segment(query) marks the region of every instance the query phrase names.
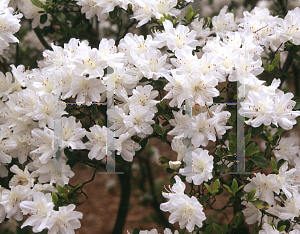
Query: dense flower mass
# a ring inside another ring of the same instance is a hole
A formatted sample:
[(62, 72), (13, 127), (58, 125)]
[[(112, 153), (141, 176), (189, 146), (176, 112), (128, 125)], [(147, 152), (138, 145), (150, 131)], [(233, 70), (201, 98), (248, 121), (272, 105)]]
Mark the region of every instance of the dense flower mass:
[[(159, 160), (173, 176), (168, 190), (161, 195), (167, 200), (159, 205), (162, 211), (171, 213), (168, 220), (171, 224), (178, 223), (180, 228), (200, 232), (210, 228), (204, 210), (215, 202), (208, 202), (226, 189), (232, 196), (227, 205), (240, 200), (242, 205), (231, 229), (238, 227), (242, 212), (246, 223), (251, 224), (258, 222), (262, 229), (256, 232), (260, 234), (279, 233), (300, 234), (299, 216), (300, 204), (300, 155), (298, 138), (282, 137), (284, 130), (291, 130), (297, 123), (299, 102), (293, 93), (280, 90), (281, 80), (274, 76), (287, 76), (283, 71), (290, 72), (279, 53), (289, 52), (286, 62), (290, 59), (300, 60), (296, 51), (300, 44), (300, 8), (296, 7), (282, 17), (274, 16), (268, 8), (255, 7), (251, 12), (243, 8), (242, 17), (238, 17), (225, 6), (211, 19), (203, 19), (189, 7), (183, 21), (179, 20), (181, 8), (194, 0), (75, 0), (71, 9), (78, 9), (91, 22), (96, 18), (102, 22), (109, 17), (118, 19), (119, 31), (116, 40), (103, 38), (96, 43), (72, 38), (62, 45), (53, 43), (43, 53), (43, 60), (38, 61), (38, 67), (27, 71), (24, 65), (10, 65), (10, 71), (0, 73), (0, 178), (8, 177), (7, 186), (0, 185), (0, 224), (6, 219), (13, 218), (18, 221), (25, 219), (21, 227), (31, 226), (34, 233), (47, 229), (49, 234), (72, 233), (81, 226), (82, 213), (75, 211), (78, 200), (76, 190), (82, 190), (83, 184), (72, 186), (68, 183), (74, 175), (72, 168), (79, 161), (91, 166), (96, 162), (94, 177), (102, 160), (111, 157), (117, 162), (122, 161), (132, 162), (144, 148), (149, 138), (156, 137), (169, 144), (178, 157), (174, 162), (162, 156)], [(68, 24), (73, 19), (65, 19), (57, 2), (20, 0), (16, 3), (26, 19), (32, 20), (32, 26), (39, 38), (42, 28), (48, 33), (55, 29), (65, 30), (58, 22)], [(0, 54), (11, 44), (19, 41), (14, 35), (20, 28), (21, 13), (15, 13), (8, 0), (0, 2)], [(253, 169), (269, 168), (269, 159), (274, 172), (268, 175), (258, 172), (247, 179), (233, 179), (230, 186), (222, 182), (224, 189), (220, 187), (221, 175), (218, 171), (227, 172), (242, 150), (247, 158), (246, 167)], [(237, 134), (228, 131), (235, 128), (233, 122), (243, 117), (250, 133), (242, 140), (247, 150), (240, 149), (241, 142)], [(151, 34), (144, 36), (128, 32), (131, 26), (138, 28), (148, 23), (156, 25)], [(251, 135), (257, 135), (266, 142), (266, 151), (262, 154), (256, 142), (250, 140)], [(238, 100), (236, 112), (223, 103), (225, 89), (229, 100)], [(270, 86), (260, 79), (266, 73), (270, 74), (277, 66), (280, 72), (274, 73)], [(100, 114), (101, 105), (107, 105), (107, 116), (105, 125)], [(128, 28), (122, 29), (124, 11), (128, 15)], [(139, 231), (142, 234), (159, 234), (157, 229)], [(179, 234), (166, 227), (164, 234)], [(280, 227), (281, 221), (287, 221), (290, 226)], [(191, 186), (190, 194), (185, 191), (188, 182)], [(217, 147), (210, 147), (214, 141)], [(218, 227), (212, 225), (217, 233)]]

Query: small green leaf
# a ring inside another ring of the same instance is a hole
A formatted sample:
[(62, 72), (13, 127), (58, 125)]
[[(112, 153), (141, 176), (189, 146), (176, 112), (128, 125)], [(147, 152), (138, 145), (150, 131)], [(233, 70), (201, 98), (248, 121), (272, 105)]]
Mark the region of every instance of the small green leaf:
[(186, 18), (188, 22), (192, 19), (194, 13), (192, 12), (190, 12), (187, 16)]
[(140, 233), (140, 229), (136, 228), (134, 229), (132, 234), (139, 234)]
[(227, 189), (229, 193), (233, 194), (233, 192), (229, 186), (224, 184), (222, 185)]
[(55, 206), (56, 206), (58, 201), (58, 197), (56, 193), (54, 192), (52, 192), (52, 201)]
[(101, 119), (102, 118), (99, 118), (97, 124), (101, 127), (103, 127), (103, 123)]
[(296, 101), (296, 105), (294, 106), (293, 110), (296, 110), (300, 109), (300, 98), (299, 98), (294, 101)]
[(266, 202), (261, 200), (257, 200), (255, 201), (251, 201), (252, 204), (259, 209), (261, 209), (265, 210), (270, 208), (270, 205)]
[(157, 124), (155, 124), (154, 127), (155, 132), (160, 135), (162, 135), (163, 132), (161, 127)]
[(275, 57), (273, 61), (272, 62), (272, 66), (275, 68), (280, 60), (280, 52), (278, 52)]
[(47, 20), (47, 14), (44, 14), (40, 16), (40, 24), (45, 24)]
[(59, 196), (61, 194), (65, 194), (65, 189), (64, 191), (63, 187), (59, 186), (61, 185), (56, 184), (56, 189), (58, 190)]
[(259, 134), (259, 132), (260, 134), (264, 126), (262, 123), (262, 125), (256, 128), (252, 128), (252, 133), (251, 131), (252, 136), (255, 136)]
[(209, 198), (209, 196), (207, 195), (203, 195), (205, 196), (200, 197), (199, 202), (203, 205)]
[(225, 234), (227, 233), (228, 227), (228, 223), (225, 223), (222, 228), (222, 233)]
[(76, 117), (74, 118), (78, 119), (82, 119), (87, 115), (83, 113), (80, 113), (74, 116)]
[(245, 145), (247, 145), (250, 140), (251, 136), (251, 133), (248, 133), (245, 137)]
[(211, 234), (212, 233), (212, 229), (213, 229), (212, 225), (208, 225), (205, 229), (205, 233), (207, 234)]
[(288, 162), (286, 160), (282, 159), (280, 159), (277, 164), (277, 168), (278, 172), (280, 168), (285, 162)]
[(236, 214), (233, 221), (234, 221), (234, 224), (237, 228), (240, 223), (241, 219), (240, 220), (240, 215), (238, 214)]
[(213, 191), (218, 190), (219, 186), (220, 188), (220, 183), (219, 179), (216, 179), (213, 185)]
[(98, 105), (92, 105), (91, 110), (91, 114), (94, 116), (96, 116), (98, 111), (97, 106)]
[(212, 195), (213, 192), (210, 186), (206, 183), (204, 183), (205, 186)]
[(251, 157), (251, 159), (256, 165), (257, 166), (263, 168), (268, 168), (270, 165), (269, 161), (267, 161), (264, 157), (258, 156), (253, 156), (255, 157)]
[(116, 6), (113, 11), (109, 12), (109, 16), (111, 19), (115, 19), (117, 17), (118, 11), (119, 8)]
[(278, 230), (280, 232), (284, 231), (286, 227), (286, 225), (283, 225), (279, 227)]
[(255, 192), (256, 194), (256, 189), (254, 189), (250, 191), (247, 196), (247, 201), (249, 202), (253, 200), (254, 198)]
[(218, 224), (214, 223), (212, 223), (213, 230), (218, 234), (222, 234), (222, 230), (220, 226)]
[(229, 169), (226, 165), (222, 164), (221, 165), (217, 165), (216, 164), (215, 169), (221, 172), (227, 172)]
[(233, 196), (235, 196), (236, 191), (237, 193), (238, 188), (238, 184), (235, 178), (234, 177), (231, 187), (231, 189), (233, 193)]
[(43, 8), (45, 4), (44, 4), (38, 0), (31, 0), (32, 4), (40, 8)]
[(273, 157), (271, 159), (271, 163), (273, 170), (276, 174), (278, 173), (277, 164), (277, 163)]
[(72, 190), (74, 192), (78, 190), (82, 185), (81, 183), (77, 184)]
[(159, 158), (158, 161), (158, 162), (164, 166), (167, 166), (168, 168), (170, 159), (167, 158), (163, 156)]
[(235, 143), (237, 143), (237, 137), (235, 133), (231, 132), (229, 132), (229, 137), (231, 140), (232, 141)]
[(229, 149), (231, 153), (235, 155), (237, 150), (236, 142), (230, 141), (229, 142)]
[(66, 18), (65, 14), (61, 11), (57, 11), (56, 14), (56, 16), (59, 22), (64, 23), (65, 23)]
[(170, 168), (166, 168), (166, 172), (170, 174), (174, 172), (176, 171)]

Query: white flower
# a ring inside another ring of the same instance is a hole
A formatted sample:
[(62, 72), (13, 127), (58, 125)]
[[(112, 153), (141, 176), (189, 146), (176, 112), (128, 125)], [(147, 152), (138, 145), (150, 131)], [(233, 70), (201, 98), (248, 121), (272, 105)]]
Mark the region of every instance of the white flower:
[(250, 124), (254, 127), (258, 127), (262, 124), (266, 125), (270, 125), (274, 116), (274, 104), (273, 100), (269, 97), (270, 96), (261, 90), (257, 92), (250, 90), (247, 97), (245, 101), (241, 103), (242, 107), (239, 109), (238, 113), (243, 116), (250, 118), (250, 119), (245, 122), (246, 124)]
[(49, 221), (51, 211), (53, 211), (54, 203), (53, 205), (52, 200), (51, 193), (44, 194), (40, 192), (34, 192), (33, 195), (33, 201), (23, 201), (20, 203), (20, 207), (22, 211), (23, 215), (25, 215), (30, 214), (29, 218), (22, 224), (21, 228), (28, 226), (32, 226), (33, 228), (33, 232), (37, 233), (48, 227), (48, 219)]
[(160, 102), (153, 99), (158, 96), (158, 92), (157, 90), (153, 90), (152, 92), (153, 87), (151, 85), (147, 85), (143, 87), (142, 86), (138, 86), (132, 91), (133, 95), (128, 99), (129, 101), (129, 106), (130, 110), (135, 107), (141, 107), (145, 106), (149, 108), (151, 111), (156, 112), (157, 112), (157, 109), (156, 104)]
[(278, 160), (283, 159), (287, 160), (288, 162), (291, 166), (295, 166), (295, 164), (294, 160), (296, 159), (298, 151), (299, 151), (299, 144), (298, 146), (296, 142), (298, 141), (297, 137), (296, 139), (292, 137), (282, 137), (277, 147), (276, 146), (276, 150), (273, 151), (275, 156)]
[(252, 182), (248, 184), (244, 187), (245, 192), (249, 192), (253, 189), (257, 189), (256, 190), (255, 196), (259, 196), (259, 199), (268, 202), (269, 205), (274, 205), (275, 203), (274, 196), (273, 192), (279, 194), (280, 190), (279, 191), (279, 186), (280, 186), (276, 179), (276, 175), (274, 174), (270, 174), (266, 176), (267, 175), (259, 173), (255, 173), (255, 177), (251, 179), (247, 179)]
[(250, 202), (242, 201), (242, 205), (245, 205), (246, 207), (246, 208), (242, 210), (243, 214), (244, 214), (246, 223), (250, 225), (256, 223), (258, 221), (260, 225), (260, 223), (262, 214), (261, 211)]
[(213, 118), (208, 117), (208, 112), (205, 113), (200, 113), (196, 116), (192, 116), (191, 123), (191, 128), (189, 136), (193, 139), (191, 139), (192, 144), (196, 147), (203, 146), (207, 146), (207, 145), (210, 140), (215, 141), (216, 141), (216, 137), (214, 128), (216, 120), (218, 122), (218, 118), (213, 117)]
[(25, 167), (24, 171), (20, 169), (19, 169), (17, 165), (13, 165), (10, 169), (11, 172), (15, 173), (15, 174), (11, 179), (9, 183), (9, 186), (10, 188), (14, 186), (20, 185), (25, 186), (29, 186), (27, 187), (31, 188), (34, 186), (34, 182), (35, 180), (33, 174), (31, 175), (28, 170), (28, 166)]
[(284, 94), (284, 92), (280, 90), (276, 93), (274, 104), (275, 110), (275, 114), (272, 118), (272, 122), (276, 125), (279, 124), (283, 129), (287, 130), (291, 130), (293, 128), (292, 127), (298, 122), (294, 119), (300, 115), (300, 111), (292, 111), (292, 110), (296, 103), (295, 101), (291, 100), (294, 96), (292, 93), (288, 93)]
[(82, 213), (80, 212), (74, 211), (75, 207), (77, 207), (73, 204), (69, 204), (71, 205), (60, 207), (59, 206), (59, 211), (52, 211), (50, 214), (49, 225), (49, 229), (48, 234), (65, 233), (74, 233), (74, 229), (77, 229), (81, 227), (80, 221), (77, 219), (82, 219)]
[(135, 151), (137, 151), (141, 149), (141, 146), (137, 143), (131, 139), (131, 135), (127, 132), (125, 134), (121, 134), (119, 138), (115, 140), (115, 149), (117, 150), (117, 154), (122, 156), (122, 158), (126, 161), (132, 162), (133, 160), (133, 156), (135, 155)]
[(61, 186), (68, 184), (69, 180), (69, 178), (72, 178), (75, 174), (71, 170), (70, 166), (66, 165), (66, 161), (64, 159), (60, 159), (58, 162), (60, 163), (59, 166), (61, 170), (58, 174), (56, 171), (58, 165), (56, 163), (56, 159), (51, 159), (45, 164), (40, 164), (40, 166), (38, 161), (34, 162), (34, 165), (39, 167), (38, 168), (34, 173), (39, 176), (37, 180), (41, 183), (47, 183), (49, 182), (51, 186), (53, 183), (57, 184)]
[(154, 114), (147, 106), (143, 106), (141, 107), (134, 107), (130, 110), (130, 114), (124, 118), (123, 122), (125, 123), (125, 127), (128, 129), (129, 133), (133, 135), (136, 134), (140, 137), (142, 138), (146, 137), (147, 134), (152, 134), (153, 130), (153, 129), (150, 125), (155, 123), (154, 119), (153, 121)]
[(279, 212), (278, 216), (280, 219), (287, 220), (287, 219), (294, 220), (295, 217), (299, 217), (300, 213), (300, 196), (299, 192), (293, 192), (291, 197), (287, 198), (286, 202), (284, 207), (276, 206), (277, 210), (279, 210)]
[[(43, 9), (43, 8), (38, 7), (33, 4), (30, 0), (21, 0), (19, 4), (19, 6), (22, 12), (25, 16), (25, 18), (29, 19), (33, 19), (32, 24), (32, 28), (36, 28), (38, 26), (41, 28), (45, 28), (43, 27), (48, 26), (51, 24), (50, 20), (52, 19), (51, 14), (47, 14), (47, 21), (43, 24), (40, 23), (40, 16), (44, 14), (45, 13), (38, 13), (44, 10)], [(44, 5), (46, 2), (46, 0), (41, 0), (41, 1)]]
[(219, 15), (212, 18), (213, 31), (215, 31), (220, 37), (224, 37), (227, 31), (228, 32), (233, 31), (237, 29), (238, 28), (236, 23), (234, 20), (234, 14), (230, 12), (231, 13), (226, 13), (228, 6), (224, 6), (220, 11)]
[(7, 95), (14, 89), (15, 85), (16, 84), (12, 82), (12, 77), (11, 73), (8, 72), (4, 75), (1, 71), (0, 73), (0, 98), (3, 97), (5, 101), (6, 98), (7, 100)]
[(175, 118), (175, 119), (168, 120), (172, 126), (175, 126), (175, 128), (168, 132), (168, 135), (175, 135), (176, 138), (180, 138), (185, 136), (186, 135), (187, 137), (190, 132), (191, 131), (190, 128), (186, 128), (185, 126), (189, 126), (191, 122), (191, 117), (188, 115), (183, 115), (181, 110), (177, 112), (173, 111), (172, 112)]
[(267, 223), (264, 223), (263, 228), (265, 230), (261, 230), (260, 229), (259, 234), (282, 234), (287, 232), (284, 231), (280, 232), (277, 230), (276, 229), (276, 228), (272, 226)]
[(298, 19), (299, 19), (300, 13), (300, 8), (298, 7), (297, 7), (291, 11), (288, 11), (288, 12), (284, 19), (281, 27), (284, 31), (285, 32), (280, 35), (285, 40), (284, 42), (289, 40), (290, 41), (294, 44), (296, 45), (300, 45), (300, 23)]
[(163, 56), (160, 50), (153, 49), (141, 54), (141, 55), (136, 61), (136, 65), (140, 70), (146, 78), (156, 80), (160, 77), (164, 77), (165, 75), (169, 73), (168, 70), (171, 66), (170, 64), (166, 63), (167, 56), (165, 53)]
[(107, 129), (104, 125), (102, 128), (98, 125), (95, 125), (89, 128), (91, 132), (87, 132), (86, 135), (88, 137), (89, 141), (85, 143), (86, 148), (90, 151), (88, 155), (89, 158), (92, 159), (94, 158), (98, 160), (102, 160), (106, 155), (110, 157), (112, 153), (110, 150), (113, 145), (113, 142), (108, 142), (110, 141), (106, 138), (110, 139), (108, 135), (112, 136), (113, 132), (109, 129)]
[(65, 96), (65, 98), (70, 97), (72, 96), (73, 98), (77, 95), (76, 101), (77, 103), (96, 102), (100, 102), (100, 94), (104, 92), (106, 89), (104, 84), (102, 80), (94, 78), (87, 78), (84, 76), (73, 76), (72, 81), (72, 83), (69, 91)]
[(0, 52), (1, 56), (3, 54), (3, 50), (10, 46), (9, 45), (8, 43), (12, 43), (19, 42), (19, 41), (13, 34), (20, 30), (20, 26), (21, 28), (20, 22), (20, 18), (24, 15), (14, 13), (14, 9), (11, 7), (7, 7), (8, 3), (9, 2), (3, 2), (2, 0), (3, 4), (0, 10)]
[(186, 176), (186, 181), (190, 182), (191, 184), (192, 180), (195, 185), (199, 185), (203, 183), (205, 181), (207, 181), (212, 178), (213, 162), (213, 156), (209, 155), (207, 150), (203, 150), (202, 148), (198, 148), (186, 154), (183, 160), (187, 165), (185, 168), (179, 170), (179, 173)]
[(199, 202), (196, 197), (192, 196), (191, 198), (184, 194), (184, 195), (174, 198), (173, 201), (172, 205), (169, 209), (169, 212), (171, 212), (171, 214), (169, 218), (169, 222), (172, 224), (176, 223), (174, 222), (179, 222), (179, 225), (181, 229), (186, 227), (188, 231), (191, 232), (194, 230), (195, 225), (199, 226), (197, 227), (202, 227), (203, 223), (203, 222), (206, 218), (205, 214), (203, 212), (203, 207)]
[(197, 44), (197, 40), (195, 40), (195, 38), (197, 34), (197, 32), (193, 30), (190, 31), (188, 27), (186, 26), (180, 25), (179, 24), (175, 30), (175, 28), (171, 28), (168, 33), (167, 36), (167, 45), (170, 50), (174, 51), (178, 49), (180, 50), (183, 49), (187, 49), (192, 50), (196, 48)]
[(7, 214), (6, 218), (9, 218), (14, 217), (17, 221), (21, 221), (23, 217), (19, 206), (21, 202), (30, 199), (32, 195), (32, 191), (29, 187), (20, 185), (11, 188), (11, 190), (3, 190), (1, 199), (0, 204), (2, 204), (5, 209), (5, 211)]

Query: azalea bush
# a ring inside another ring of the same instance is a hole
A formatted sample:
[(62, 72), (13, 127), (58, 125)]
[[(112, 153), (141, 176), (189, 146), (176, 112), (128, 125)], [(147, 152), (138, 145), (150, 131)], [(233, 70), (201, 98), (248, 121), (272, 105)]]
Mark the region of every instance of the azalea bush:
[[(193, 9), (191, 0), (62, 0), (23, 0), (13, 1), (5, 0), (0, 3), (0, 51), (2, 55), (0, 81), (0, 224), (13, 219), (21, 222), (21, 229), (30, 226), (34, 233), (73, 233), (81, 227), (80, 219), (84, 219), (82, 212), (76, 211), (76, 206), (83, 205), (87, 197), (83, 187), (88, 183), (92, 183), (98, 171), (118, 174), (122, 185), (122, 195), (118, 217), (113, 233), (122, 233), (128, 209), (131, 170), (132, 162), (146, 150), (148, 139), (157, 138), (168, 145), (177, 155), (177, 161), (161, 156), (158, 161), (170, 176), (170, 183), (162, 194), (165, 200), (160, 204), (156, 203), (157, 209), (169, 215), (164, 234), (179, 233), (255, 233), (264, 234), (279, 233), (300, 234), (300, 228), (300, 171), (299, 142), (287, 134), (296, 126), (300, 107), (299, 94), (300, 8), (295, 6), (289, 10), (286, 1), (276, 1), (267, 8), (250, 6), (247, 2), (233, 1), (230, 6), (221, 7), (215, 16), (203, 18), (204, 9)], [(72, 168), (77, 164), (87, 164), (93, 171), (93, 178), (73, 186), (69, 181), (74, 175)], [(28, 53), (34, 49), (21, 45), (33, 31), (43, 46), (41, 53)], [(233, 217), (230, 222), (218, 223), (208, 218), (207, 213), (210, 209), (220, 214), (233, 209)], [(134, 234), (159, 233), (154, 226), (151, 231), (135, 229), (126, 231)], [(295, 85), (295, 91), (283, 86), (291, 78)], [(214, 203), (226, 197), (223, 208), (216, 208)], [(26, 68), (34, 65), (34, 59), (38, 59), (36, 68)], [(203, 2), (211, 7), (216, 1)], [(174, 223), (179, 224), (179, 230), (174, 230)], [(2, 227), (0, 233), (8, 231)]]

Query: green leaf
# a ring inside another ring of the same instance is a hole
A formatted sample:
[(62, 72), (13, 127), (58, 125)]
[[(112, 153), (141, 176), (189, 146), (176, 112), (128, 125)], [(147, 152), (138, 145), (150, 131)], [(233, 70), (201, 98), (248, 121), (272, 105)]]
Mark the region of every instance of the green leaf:
[(213, 192), (210, 186), (206, 183), (204, 183), (205, 186), (212, 195)]
[(247, 201), (249, 202), (253, 200), (254, 198), (255, 192), (256, 194), (256, 189), (254, 189), (250, 191), (247, 196)]
[(136, 228), (134, 229), (132, 234), (139, 234), (140, 233), (140, 229)]
[(222, 164), (221, 165), (217, 165), (216, 164), (215, 169), (221, 172), (225, 172), (229, 171), (229, 169), (226, 165)]
[(98, 111), (97, 106), (98, 105), (92, 105), (91, 110), (91, 114), (94, 116), (96, 116)]
[(213, 229), (212, 225), (208, 225), (205, 229), (205, 233), (207, 234), (211, 234), (212, 233), (212, 229)]
[(111, 19), (115, 19), (117, 17), (118, 11), (119, 8), (116, 6), (113, 11), (109, 12), (109, 16)]
[(234, 224), (237, 228), (240, 223), (241, 219), (239, 214), (236, 214), (233, 221), (234, 221)]
[(190, 12), (187, 16), (186, 18), (189, 23), (190, 19), (192, 19), (194, 13), (192, 12)]
[(225, 234), (227, 233), (228, 227), (228, 223), (225, 223), (222, 228), (222, 233)]
[(166, 107), (166, 99), (163, 100), (161, 105), (164, 110)]
[(277, 168), (278, 172), (280, 168), (285, 162), (288, 162), (286, 160), (282, 159), (280, 159), (277, 164)]
[(259, 152), (260, 152), (258, 147), (255, 145), (258, 143), (254, 142), (252, 142), (246, 147), (245, 152), (245, 156), (248, 157), (253, 155)]
[(56, 206), (58, 201), (58, 197), (56, 193), (54, 192), (52, 192), (52, 201), (55, 206)]
[(157, 124), (155, 124), (154, 127), (155, 132), (160, 135), (162, 135), (163, 132), (161, 127)]
[(229, 193), (233, 194), (233, 192), (229, 186), (224, 184), (223, 183), (223, 187), (225, 187), (228, 191)]
[(251, 159), (256, 165), (257, 166), (263, 168), (268, 168), (270, 165), (269, 161), (267, 161), (264, 157), (258, 156), (253, 156), (255, 157), (251, 157)]
[(273, 170), (276, 174), (278, 173), (277, 164), (277, 163), (273, 157), (271, 159), (271, 163)]
[(66, 18), (65, 14), (61, 11), (57, 11), (56, 14), (56, 16), (59, 22), (64, 23), (65, 23)]
[(251, 201), (252, 204), (259, 209), (261, 209), (265, 210), (270, 208), (270, 205), (266, 202), (261, 200), (257, 200), (255, 201)]
[(101, 127), (103, 127), (103, 123), (101, 119), (102, 118), (99, 118), (97, 124)]
[(170, 168), (166, 168), (166, 172), (170, 174), (174, 172), (176, 171)]
[(271, 72), (274, 70), (274, 66), (273, 65), (269, 65), (268, 67), (268, 71)]
[(59, 186), (61, 185), (56, 184), (56, 188), (58, 191), (59, 195), (64, 194), (65, 194), (65, 189), (64, 191), (63, 187)]
[(259, 233), (259, 229), (258, 226), (253, 226), (253, 232), (254, 230), (255, 234), (258, 234)]
[(235, 133), (231, 132), (229, 132), (229, 137), (231, 140), (232, 141), (235, 143), (237, 143), (237, 138)]
[(42, 24), (46, 23), (47, 19), (47, 14), (44, 14), (40, 16), (40, 23)]
[(167, 119), (171, 119), (171, 117), (167, 114), (163, 114), (163, 116)]
[(81, 183), (77, 184), (72, 190), (74, 192), (78, 190), (82, 185)]
[(167, 166), (168, 168), (170, 159), (167, 158), (163, 156), (159, 158), (158, 161), (158, 162), (164, 166)]
[(139, 142), (139, 143), (141, 147), (142, 148), (138, 151), (137, 152), (136, 154), (142, 152), (146, 145), (148, 141), (148, 138), (144, 138), (144, 139)]
[(205, 196), (200, 197), (199, 202), (203, 205), (209, 198), (209, 196), (207, 195), (203, 195)]
[(220, 183), (219, 179), (216, 179), (213, 185), (213, 191), (218, 190), (220, 186)]
[(245, 145), (247, 145), (250, 140), (251, 136), (251, 133), (248, 133), (245, 137)]
[(218, 224), (214, 223), (212, 223), (213, 230), (218, 234), (222, 234), (222, 230), (220, 226)]
[(235, 142), (231, 141), (229, 141), (229, 149), (231, 153), (235, 155), (237, 150), (237, 147)]
[(40, 8), (43, 8), (45, 4), (44, 4), (38, 0), (31, 0), (32, 4)]
[(294, 106), (293, 110), (296, 110), (300, 109), (300, 98), (299, 98), (294, 101), (296, 101), (296, 105)]
[(236, 192), (238, 188), (238, 184), (235, 178), (234, 178), (232, 183), (231, 188), (234, 194)]
[(74, 118), (78, 119), (82, 119), (87, 115), (83, 113), (80, 113), (74, 116), (76, 117)]
[(251, 131), (252, 136), (255, 136), (259, 134), (259, 132), (260, 134), (264, 126), (262, 123), (262, 125), (256, 128), (252, 128), (252, 133)]
[(290, 55), (296, 60), (299, 62), (300, 62), (300, 57), (297, 53), (296, 51), (292, 51), (294, 52), (290, 51)]
[(281, 225), (283, 226), (280, 226), (277, 230), (280, 232), (284, 231), (286, 227), (286, 225)]

